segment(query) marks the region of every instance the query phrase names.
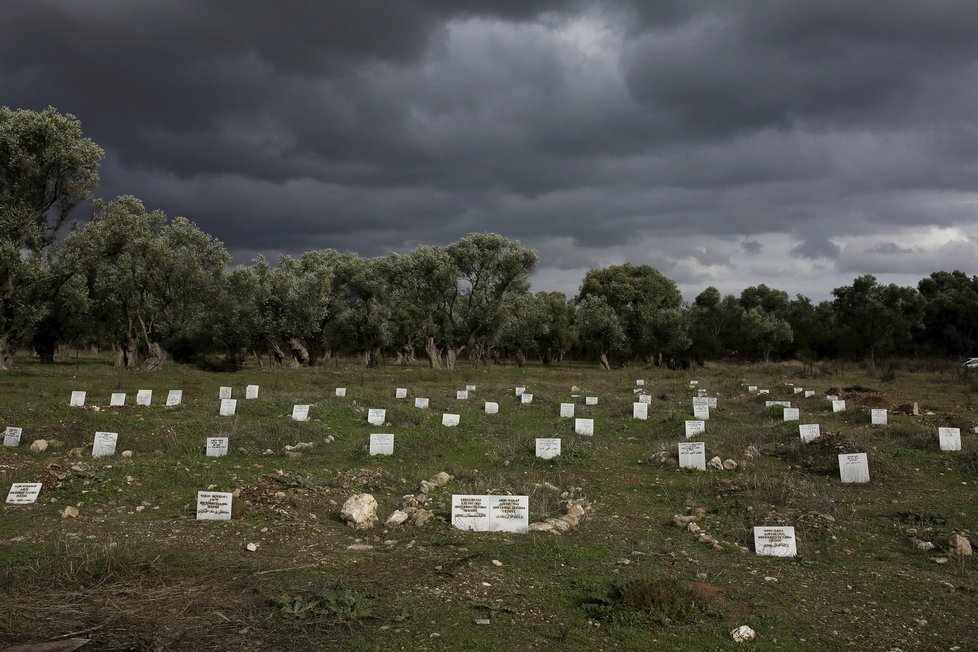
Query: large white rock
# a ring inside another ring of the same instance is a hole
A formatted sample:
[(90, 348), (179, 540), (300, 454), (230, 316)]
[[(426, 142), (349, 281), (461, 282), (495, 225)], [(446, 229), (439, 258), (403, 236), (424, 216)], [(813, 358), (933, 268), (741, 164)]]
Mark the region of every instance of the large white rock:
[(385, 523), (386, 528), (390, 529), (404, 523), (409, 518), (409, 514), (401, 510), (395, 510), (388, 518)]
[(349, 526), (355, 529), (369, 529), (378, 523), (377, 511), (378, 504), (372, 495), (368, 494), (356, 494), (348, 499), (342, 506), (340, 516)]

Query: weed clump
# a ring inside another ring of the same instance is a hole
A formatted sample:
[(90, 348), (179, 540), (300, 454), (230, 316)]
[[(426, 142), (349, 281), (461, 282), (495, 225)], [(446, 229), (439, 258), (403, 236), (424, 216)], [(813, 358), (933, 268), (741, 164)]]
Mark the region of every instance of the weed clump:
[(373, 616), (376, 596), (346, 587), (332, 587), (321, 590), (313, 595), (291, 594), (282, 594), (272, 599), (272, 605), (283, 614), (300, 619), (326, 619), (344, 622), (366, 619)]
[(616, 579), (604, 592), (590, 596), (583, 601), (582, 608), (588, 616), (604, 624), (611, 635), (628, 637), (629, 630), (638, 629), (644, 630), (660, 628), (675, 624), (690, 624), (699, 622), (704, 616), (719, 616), (706, 592), (696, 590), (690, 585), (675, 578), (659, 576), (621, 581)]

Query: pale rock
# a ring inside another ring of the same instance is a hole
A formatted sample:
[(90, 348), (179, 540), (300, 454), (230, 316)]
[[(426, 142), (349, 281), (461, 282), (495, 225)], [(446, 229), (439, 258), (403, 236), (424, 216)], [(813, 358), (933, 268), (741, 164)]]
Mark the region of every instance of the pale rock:
[(756, 632), (748, 626), (743, 625), (730, 632), (731, 636), (735, 642), (740, 643), (753, 641), (756, 637)]
[(397, 526), (405, 522), (409, 518), (409, 514), (401, 510), (395, 510), (388, 518), (385, 522), (384, 526), (389, 529)]
[(285, 456), (290, 459), (297, 459), (302, 457), (302, 453), (298, 451), (286, 451)]
[(415, 513), (413, 519), (414, 525), (419, 527), (424, 525), (435, 515), (431, 511), (423, 509), (418, 509)]
[(69, 450), (69, 456), (76, 457), (82, 457), (85, 450), (81, 447), (77, 447)]
[(580, 521), (580, 517), (568, 514), (559, 518), (568, 524), (571, 528), (576, 527)]
[(428, 494), (433, 486), (429, 481), (423, 480), (420, 484), (419, 491), (423, 494)]
[(707, 466), (709, 469), (718, 470), (723, 470), (723, 462), (719, 456), (715, 456), (708, 461)]
[(252, 543), (247, 543), (246, 548), (249, 552), (253, 552), (257, 551), (258, 547), (259, 547), (258, 544)]
[(48, 444), (49, 448), (53, 450), (61, 450), (64, 446), (64, 442), (56, 439), (48, 439)]
[(273, 497), (277, 500), (284, 500), (287, 498), (287, 494), (282, 491), (278, 491), (273, 494)]
[(732, 459), (728, 459), (723, 461), (722, 465), (724, 470), (730, 471), (734, 471), (738, 468), (738, 463)]
[(412, 509), (417, 508), (419, 504), (414, 495), (412, 494), (408, 494), (401, 497), (401, 509)]
[(129, 450), (125, 450), (121, 452), (121, 457), (125, 459), (131, 459), (133, 456), (133, 451)]
[(573, 502), (567, 505), (566, 512), (567, 516), (574, 516), (579, 518), (585, 516), (585, 510), (581, 503)]
[(340, 516), (351, 527), (355, 529), (368, 529), (377, 524), (378, 518), (376, 513), (378, 505), (373, 496), (369, 494), (356, 494), (348, 499), (342, 506)]
[(649, 458), (649, 463), (667, 463), (671, 457), (671, 453), (668, 451), (658, 451)]
[(971, 544), (965, 536), (955, 533), (949, 537), (948, 543), (951, 553), (960, 556), (972, 556), (973, 553)]
[(500, 560), (495, 559), (491, 560), (492, 565), (499, 567), (503, 566), (503, 562), (500, 561)]
[(935, 548), (933, 543), (929, 541), (924, 541), (916, 538), (912, 538), (911, 542), (916, 550), (921, 551), (929, 551)]
[(437, 487), (442, 486), (446, 484), (453, 479), (453, 476), (443, 471), (438, 473), (433, 476), (427, 481), (431, 486)]
[(356, 543), (347, 547), (347, 550), (356, 551), (366, 551), (373, 550), (374, 546), (367, 544), (360, 543)]
[(687, 526), (687, 531), (694, 533), (698, 533), (702, 531), (702, 527), (701, 529), (695, 522), (690, 522)]
[(681, 528), (685, 528), (691, 523), (697, 521), (699, 517), (690, 515), (691, 516), (674, 515), (672, 523), (677, 527)]
[(33, 442), (30, 447), (30, 451), (34, 453), (39, 453), (43, 452), (47, 450), (49, 445), (46, 439), (38, 439)]
[(699, 507), (692, 509), (692, 515), (698, 517), (702, 517), (706, 515), (706, 510), (703, 508)]
[(571, 530), (573, 526), (567, 521), (561, 518), (556, 518), (554, 519), (547, 519), (547, 523), (548, 522), (552, 523), (553, 529), (559, 533), (563, 533)]
[(75, 518), (79, 516), (79, 511), (76, 507), (70, 506), (66, 506), (63, 511), (61, 515), (62, 518)]
[(549, 532), (553, 531), (553, 527), (551, 523), (547, 522), (536, 522), (528, 524), (528, 531), (534, 531)]

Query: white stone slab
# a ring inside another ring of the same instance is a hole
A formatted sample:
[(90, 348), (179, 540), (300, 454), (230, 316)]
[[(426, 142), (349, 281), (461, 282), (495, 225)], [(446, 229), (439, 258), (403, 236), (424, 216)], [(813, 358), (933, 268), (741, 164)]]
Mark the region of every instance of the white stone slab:
[(794, 527), (789, 526), (767, 527), (753, 527), (756, 554), (764, 556), (793, 557), (797, 555), (796, 541)]
[(482, 495), (452, 495), (452, 503), (451, 514), (452, 524), (456, 529), (478, 531), (490, 531), (490, 511), (489, 506), (492, 496)]
[(844, 400), (832, 400), (832, 408), (834, 413), (846, 411), (846, 404)]
[(765, 402), (765, 407), (770, 408), (776, 406), (787, 407), (791, 407), (791, 401), (774, 400), (770, 400)]
[(219, 416), (235, 416), (237, 400), (235, 399), (221, 399), (219, 411)]
[(544, 459), (551, 459), (561, 454), (561, 438), (535, 438), (535, 453), (536, 457)]
[(709, 420), (710, 416), (710, 411), (707, 406), (703, 405), (704, 406), (695, 406), (693, 409), (693, 415), (695, 419), (702, 420)]
[(754, 385), (749, 385), (747, 389), (749, 393), (756, 393), (758, 390), (758, 386)]
[(681, 442), (678, 444), (679, 468), (687, 468), (704, 471), (706, 470), (705, 443), (701, 442)]
[(637, 398), (639, 403), (647, 404), (651, 404), (652, 396), (648, 394), (639, 394)]
[(371, 456), (376, 455), (393, 455), (394, 445), (394, 434), (380, 433), (382, 434), (370, 434), (369, 445), (369, 453)]
[(425, 397), (415, 397), (415, 407), (421, 409), (425, 409), (429, 407), (429, 398)]
[(169, 390), (166, 400), (165, 405), (169, 407), (180, 405), (182, 402), (182, 390)]
[(219, 492), (199, 491), (197, 494), (197, 509), (196, 516), (197, 520), (230, 520), (231, 516), (233, 497), (232, 493), (228, 492)]
[(643, 387), (645, 384), (645, 380), (643, 379), (637, 379), (635, 382), (636, 386), (641, 387)]
[(579, 435), (589, 436), (593, 436), (594, 432), (594, 420), (587, 418), (575, 418), (575, 433)]
[(800, 394), (804, 392), (804, 389), (800, 387), (794, 387), (793, 390), (793, 394)]
[(126, 393), (112, 393), (110, 397), (110, 407), (120, 407), (125, 405), (126, 397)]
[(692, 398), (692, 407), (703, 406), (709, 407), (709, 402), (708, 397), (702, 396), (697, 396)]
[(559, 410), (559, 416), (562, 418), (573, 418), (575, 413), (575, 405), (572, 403), (561, 403)]
[(533, 400), (533, 394), (528, 393), (524, 393), (520, 396), (521, 400), (521, 404), (531, 404)]
[(959, 428), (943, 427), (938, 427), (940, 449), (943, 451), (961, 451), (961, 437)]
[(699, 380), (690, 380), (689, 383), (689, 385), (694, 386), (699, 385)]
[(757, 393), (760, 395), (767, 395), (771, 392), (767, 389), (759, 389)]
[(718, 405), (718, 401), (717, 397), (707, 397), (707, 407), (712, 410), (713, 409), (717, 409)]
[(247, 385), (246, 387), (245, 400), (253, 400), (258, 399), (259, 395), (259, 385)]
[(783, 408), (783, 419), (785, 422), (790, 421), (798, 421), (800, 418), (800, 412), (799, 408)]
[(805, 390), (804, 393), (804, 398), (809, 398), (815, 396), (815, 391), (813, 390)]
[(647, 420), (648, 416), (648, 404), (644, 403), (633, 403), (633, 419)]
[(459, 425), (460, 421), (460, 414), (443, 413), (442, 425), (448, 427), (455, 427)]
[(232, 387), (226, 386), (220, 386), (219, 389), (219, 399), (223, 400), (226, 399), (230, 399), (232, 396)]
[(466, 391), (472, 392), (476, 391), (477, 388), (476, 385), (466, 385)]
[(222, 457), (228, 455), (229, 443), (229, 437), (209, 437), (206, 441), (206, 457)]
[(85, 403), (86, 397), (86, 391), (72, 391), (70, 396), (70, 400), (69, 405), (75, 407), (83, 407)]
[(586, 396), (585, 399), (585, 405), (590, 406), (598, 405), (598, 397), (596, 396)]
[(114, 455), (116, 448), (118, 438), (118, 434), (114, 432), (102, 432), (100, 431), (95, 433), (92, 451), (92, 457), (101, 457)]
[(403, 399), (407, 397), (407, 388), (395, 388), (395, 399)]
[(367, 422), (372, 425), (384, 425), (386, 418), (386, 409), (370, 408), (368, 412)]
[(136, 397), (136, 402), (135, 400), (137, 406), (150, 406), (152, 401), (152, 390), (148, 389), (137, 390)]
[(308, 421), (310, 406), (309, 404), (297, 404), (293, 406), (292, 416), (291, 414), (292, 420), (303, 422)]
[(853, 454), (839, 454), (840, 479), (844, 483), (868, 483), (870, 479), (868, 465), (867, 455), (864, 453), (857, 453)]
[(820, 424), (799, 424), (799, 432), (802, 443), (808, 443), (820, 437)]
[(526, 388), (525, 386), (517, 386), (519, 387), (515, 387), (515, 396), (520, 397), (518, 396), (522, 396), (525, 392)]
[(839, 400), (838, 397), (838, 395), (826, 395), (826, 400), (831, 401)]
[(871, 409), (871, 421), (872, 425), (888, 425), (888, 413), (886, 409)]
[(346, 397), (347, 393), (347, 388), (343, 387), (338, 387), (336, 388), (335, 389), (335, 396), (341, 398), (342, 398)]
[(457, 390), (456, 393), (456, 399), (459, 400), (466, 400), (469, 398), (467, 390)]
[(697, 389), (697, 397), (706, 397), (707, 395), (707, 390), (703, 389)]
[(493, 496), (489, 503), (490, 513), (490, 532), (526, 533), (528, 529), (528, 496)]
[(6, 427), (4, 433), (3, 446), (8, 447), (15, 447), (19, 445), (22, 434), (22, 428), (18, 427)]
[(484, 405), (484, 410), (486, 414), (497, 414), (499, 409), (498, 403), (494, 402), (490, 402), (486, 401)]
[(687, 439), (697, 435), (705, 433), (705, 420), (688, 420), (684, 422), (685, 428), (685, 435)]
[(36, 502), (42, 487), (42, 483), (13, 483), (9, 491), (5, 502), (8, 504), (32, 504)]

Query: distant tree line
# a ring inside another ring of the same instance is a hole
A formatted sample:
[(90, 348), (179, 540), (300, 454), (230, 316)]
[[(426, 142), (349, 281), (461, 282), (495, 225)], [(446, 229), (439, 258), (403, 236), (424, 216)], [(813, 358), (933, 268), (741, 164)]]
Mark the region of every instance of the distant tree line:
[[(230, 257), (222, 243), (185, 219), (147, 210), (138, 199), (125, 195), (111, 201), (92, 200), (103, 151), (83, 135), (77, 119), (51, 108), (38, 112), (0, 108), (0, 368), (9, 369), (16, 347), (31, 348), (42, 362), (50, 363), (65, 344), (115, 350), (120, 366), (159, 369), (167, 357), (186, 362), (217, 354), (230, 368), (253, 356), (262, 365), (315, 366), (339, 355), (357, 355), (365, 367), (423, 359), (433, 368), (453, 369), (460, 357), (487, 364), (510, 360), (523, 367), (532, 358), (549, 365), (570, 358), (596, 359), (603, 367), (634, 362), (682, 367), (718, 359), (750, 361), (793, 358), (808, 362), (841, 358), (877, 361), (888, 356), (953, 357), (976, 355), (974, 330), (978, 322), (978, 278), (958, 271), (933, 273), (913, 287), (882, 285), (868, 274), (832, 291), (834, 299), (817, 303), (761, 284), (726, 297), (710, 286), (687, 305), (674, 282), (650, 266), (626, 264), (590, 270), (573, 300), (557, 292), (529, 292), (529, 281), (538, 253), (496, 233), (474, 233), (446, 246), (421, 246), (408, 253), (369, 258), (328, 249), (281, 257), (274, 265), (259, 256), (248, 266), (229, 267)], [(63, 232), (73, 210), (90, 201), (93, 215), (86, 225)]]

